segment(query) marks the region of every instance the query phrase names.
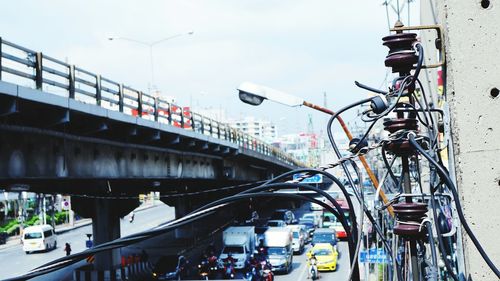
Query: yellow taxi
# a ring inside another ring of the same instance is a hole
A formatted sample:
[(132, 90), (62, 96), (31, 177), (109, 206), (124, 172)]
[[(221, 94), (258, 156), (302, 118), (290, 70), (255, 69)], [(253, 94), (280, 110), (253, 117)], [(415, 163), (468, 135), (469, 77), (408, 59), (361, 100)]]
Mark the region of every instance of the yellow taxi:
[(317, 260), (317, 267), (318, 271), (335, 271), (337, 266), (337, 261), (338, 255), (337, 248), (328, 243), (318, 243), (311, 248), (307, 254), (308, 258), (310, 258), (313, 252)]

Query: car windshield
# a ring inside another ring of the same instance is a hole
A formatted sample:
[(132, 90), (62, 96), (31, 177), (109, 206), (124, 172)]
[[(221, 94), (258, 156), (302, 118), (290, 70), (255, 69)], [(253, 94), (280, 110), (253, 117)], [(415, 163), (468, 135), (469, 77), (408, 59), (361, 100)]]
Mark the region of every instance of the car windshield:
[(244, 253), (243, 247), (231, 246), (223, 248), (223, 253), (226, 254), (240, 254)]
[(267, 251), (268, 255), (285, 255), (286, 253), (286, 249), (283, 247), (270, 247), (266, 249), (268, 250)]
[(293, 238), (299, 238), (299, 233), (297, 232), (293, 232)]
[(315, 249), (313, 250), (315, 255), (318, 256), (327, 256), (332, 255), (332, 251), (329, 249)]
[(42, 238), (42, 233), (40, 232), (33, 232), (29, 233), (25, 233), (24, 238), (25, 239), (38, 239)]

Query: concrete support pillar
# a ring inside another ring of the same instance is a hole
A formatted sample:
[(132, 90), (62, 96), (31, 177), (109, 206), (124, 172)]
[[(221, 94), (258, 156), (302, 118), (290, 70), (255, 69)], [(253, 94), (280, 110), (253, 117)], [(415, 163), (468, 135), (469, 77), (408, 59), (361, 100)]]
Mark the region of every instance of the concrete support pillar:
[[(120, 218), (124, 216), (139, 206), (139, 199), (131, 199), (115, 200), (99, 198), (88, 198), (74, 197), (72, 200), (72, 207), (74, 208), (75, 212), (84, 217), (88, 217), (92, 218), (92, 230), (94, 245), (98, 245), (107, 242), (111, 241), (120, 237)], [(101, 270), (108, 270), (120, 264), (119, 248), (115, 250), (100, 253), (95, 255), (94, 269)], [(87, 237), (82, 237), (82, 243), (86, 238)]]
[[(194, 210), (193, 206), (192, 201), (185, 197), (181, 197), (176, 200), (175, 207), (175, 218), (177, 219), (182, 217), (186, 215), (193, 210)], [(181, 227), (176, 229), (175, 232), (175, 237), (178, 239), (184, 239), (193, 238), (194, 236), (193, 226), (189, 225), (187, 226)]]
[[(465, 216), (471, 228), (494, 264), (500, 265), (500, 248), (498, 244), (498, 233), (500, 233), (500, 213), (497, 208), (500, 197), (500, 167), (499, 163), (500, 153), (500, 125), (498, 111), (500, 104), (500, 61), (498, 57), (500, 14), (500, 3), (496, 1), (456, 1), (446, 0), (440, 2), (439, 15), (444, 28), (447, 66), (446, 75), (447, 98), (449, 102), (453, 145), (454, 163), (456, 170), (456, 179)], [(480, 256), (468, 236), (463, 235), (466, 261), (467, 280), (498, 280)]]
[[(94, 207), (97, 212), (97, 216), (93, 217), (92, 227), (94, 244), (97, 245), (116, 239), (120, 237), (120, 216), (114, 212), (112, 201), (101, 199), (96, 199)], [(95, 255), (95, 269), (100, 270), (112, 269), (115, 266), (120, 264), (120, 260), (119, 249), (115, 249), (113, 250), (100, 253)]]

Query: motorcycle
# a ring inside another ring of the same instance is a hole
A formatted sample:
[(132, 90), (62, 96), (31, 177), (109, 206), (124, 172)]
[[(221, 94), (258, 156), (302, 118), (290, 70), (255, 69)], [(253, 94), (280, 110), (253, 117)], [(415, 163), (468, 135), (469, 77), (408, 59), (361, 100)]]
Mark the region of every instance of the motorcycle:
[(236, 274), (233, 260), (229, 259), (226, 259), (224, 262), (223, 273), (224, 271), (224, 279), (234, 279)]
[(245, 276), (245, 280), (250, 281), (259, 281), (260, 278), (259, 273), (258, 273), (256, 268), (255, 267), (251, 267), (251, 270), (246, 273)]
[(315, 259), (311, 259), (309, 262), (309, 272), (312, 280), (314, 280), (318, 279), (318, 274), (317, 263)]
[(273, 281), (274, 279), (274, 275), (271, 269), (272, 268), (270, 264), (266, 261), (261, 261), (260, 264), (261, 268), (260, 272), (261, 276), (261, 280), (266, 281)]
[(199, 276), (201, 280), (209, 280), (210, 268), (207, 260), (203, 260), (198, 266), (198, 270)]
[(208, 262), (209, 278), (211, 279), (215, 279), (217, 275), (219, 267), (218, 264), (218, 260), (216, 256), (211, 256), (208, 258)]

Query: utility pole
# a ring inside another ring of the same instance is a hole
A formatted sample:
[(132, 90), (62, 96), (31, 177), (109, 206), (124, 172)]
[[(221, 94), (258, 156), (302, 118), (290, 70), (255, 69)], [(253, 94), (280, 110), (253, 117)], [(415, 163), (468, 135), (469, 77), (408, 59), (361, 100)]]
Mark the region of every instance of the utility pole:
[[(500, 265), (500, 247), (498, 247), (498, 233), (500, 233), (500, 213), (497, 207), (500, 200), (500, 168), (498, 160), (500, 156), (500, 119), (498, 113), (500, 102), (500, 75), (500, 61), (498, 57), (500, 14), (499, 7), (493, 7), (497, 2), (487, 0), (479, 1), (458, 1), (444, 0), (439, 2), (438, 7), (435, 11), (443, 29), (446, 54), (446, 67), (443, 71), (451, 124), (451, 137), (453, 149), (450, 153), (450, 168), (455, 168), (457, 187), (465, 216), (471, 228), (494, 264)], [(463, 233), (462, 238), (464, 248), (466, 280), (498, 280), (483, 260), (467, 235)]]

